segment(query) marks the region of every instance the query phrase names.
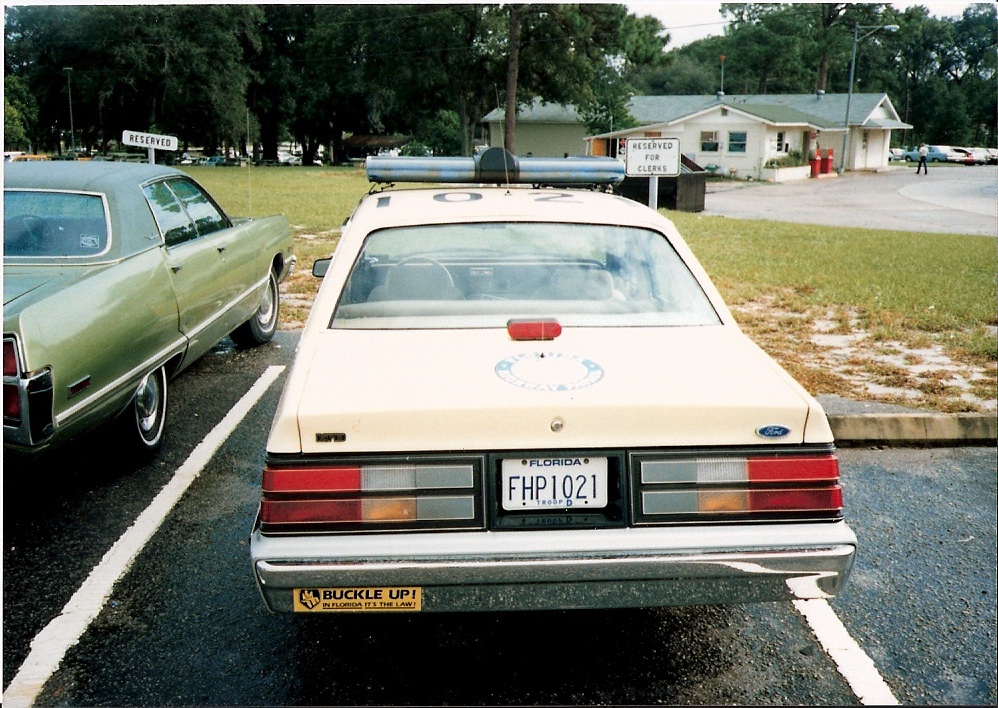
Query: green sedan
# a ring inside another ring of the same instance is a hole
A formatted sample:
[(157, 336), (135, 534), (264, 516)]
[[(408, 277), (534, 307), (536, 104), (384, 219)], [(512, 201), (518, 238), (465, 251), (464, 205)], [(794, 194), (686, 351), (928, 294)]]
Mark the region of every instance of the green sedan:
[(162, 444), (169, 380), (228, 335), (239, 347), (268, 343), (278, 326), (279, 284), (294, 268), (291, 229), (283, 215), (252, 219), (231, 219), (199, 184), (178, 170), (161, 166), (111, 162), (6, 164), (4, 171), (4, 254), (3, 415), (5, 452), (28, 452), (50, 447), (110, 421), (120, 430), (122, 445), (137, 453), (152, 454)]

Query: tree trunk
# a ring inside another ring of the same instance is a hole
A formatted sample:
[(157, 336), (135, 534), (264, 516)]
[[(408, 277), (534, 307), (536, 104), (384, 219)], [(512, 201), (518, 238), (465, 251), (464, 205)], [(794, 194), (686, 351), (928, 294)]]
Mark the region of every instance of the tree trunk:
[(262, 158), (266, 160), (278, 161), (278, 127), (275, 121), (271, 120), (269, 116), (262, 116), (260, 119), (260, 140), (262, 147)]
[(520, 42), (522, 13), (523, 9), (521, 5), (511, 5), (510, 10), (509, 45), (509, 52), (507, 65), (504, 128), (504, 148), (511, 153), (515, 155), (515, 129), (517, 105), (516, 96), (518, 77), (519, 48)]
[(475, 128), (470, 124), (467, 107), (467, 96), (462, 91), (458, 101), (458, 107), (459, 123), (461, 130), (461, 156), (470, 156), (472, 153), (471, 147), (473, 140), (472, 130)]
[(829, 60), (827, 55), (821, 55), (818, 68), (816, 90), (826, 91), (829, 65)]

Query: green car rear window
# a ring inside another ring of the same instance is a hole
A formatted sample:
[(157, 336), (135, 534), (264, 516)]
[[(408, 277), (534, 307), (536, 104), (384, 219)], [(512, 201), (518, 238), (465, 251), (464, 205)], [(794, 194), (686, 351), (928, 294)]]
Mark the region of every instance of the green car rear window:
[(5, 257), (64, 257), (97, 256), (107, 251), (109, 244), (109, 228), (103, 199), (100, 195), (30, 190), (4, 190), (4, 241)]

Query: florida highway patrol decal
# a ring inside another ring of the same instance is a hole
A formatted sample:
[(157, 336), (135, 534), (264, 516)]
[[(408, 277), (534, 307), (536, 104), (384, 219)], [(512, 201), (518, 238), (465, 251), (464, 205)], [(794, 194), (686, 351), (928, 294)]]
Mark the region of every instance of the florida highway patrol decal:
[(589, 387), (600, 381), (604, 374), (604, 370), (598, 363), (580, 356), (556, 353), (529, 353), (509, 357), (498, 362), (495, 367), (495, 372), (499, 378), (508, 383), (523, 389), (541, 391), (573, 391)]

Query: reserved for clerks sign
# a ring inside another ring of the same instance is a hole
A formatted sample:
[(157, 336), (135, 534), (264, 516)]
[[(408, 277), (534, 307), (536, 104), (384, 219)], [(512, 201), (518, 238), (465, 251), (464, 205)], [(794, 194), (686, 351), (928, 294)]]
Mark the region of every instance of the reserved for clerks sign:
[(626, 141), (625, 148), (625, 175), (634, 177), (677, 176), (680, 172), (680, 140), (672, 138), (631, 138)]

